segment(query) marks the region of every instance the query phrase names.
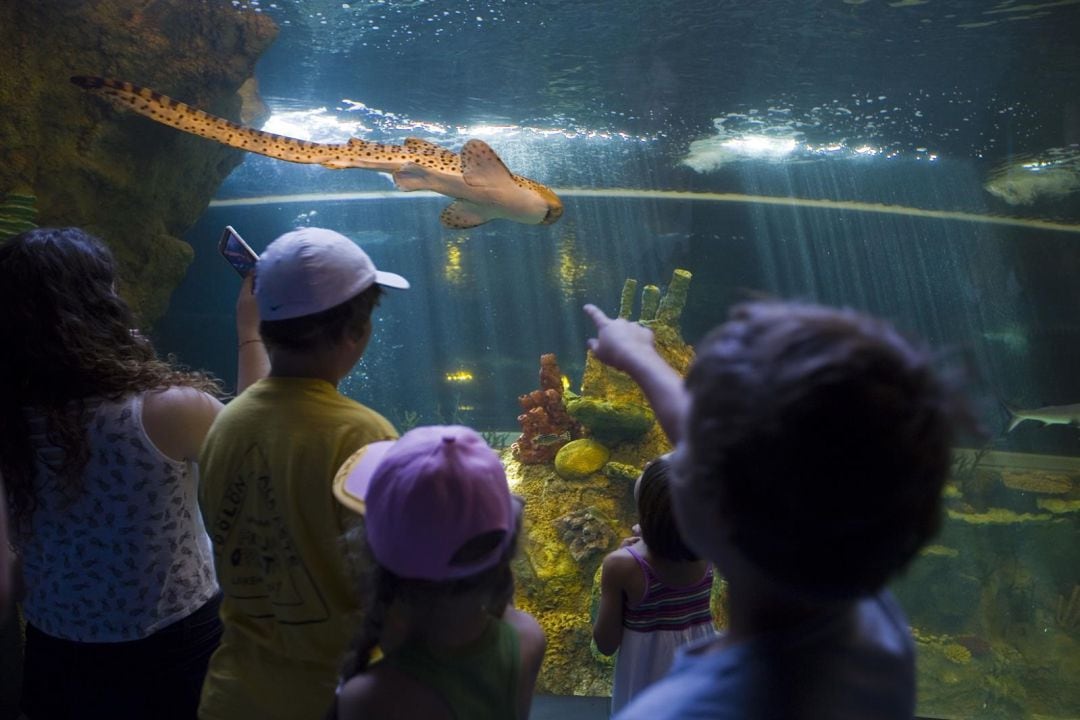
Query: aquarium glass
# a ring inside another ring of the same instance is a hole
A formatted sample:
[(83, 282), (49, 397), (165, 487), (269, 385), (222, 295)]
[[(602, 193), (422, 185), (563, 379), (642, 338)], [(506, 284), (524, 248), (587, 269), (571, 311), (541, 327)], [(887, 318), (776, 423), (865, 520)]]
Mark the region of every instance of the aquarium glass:
[(554, 354), (568, 391), (582, 393), (590, 324), (580, 308), (588, 301), (615, 315), (629, 279), (629, 315), (638, 319), (643, 295), (668, 296), (677, 269), (691, 273), (684, 306), (670, 324), (691, 347), (741, 299), (769, 296), (843, 305), (882, 315), (941, 350), (942, 362), (962, 369), (984, 432), (957, 449), (942, 532), (893, 587), (910, 618), (919, 651), (918, 712), (934, 718), (1073, 718), (1080, 717), (1080, 329), (1080, 2), (950, 0), (670, 0), (595, 2), (572, 0), (373, 0), (234, 2), (237, 10), (271, 16), (281, 33), (257, 65), (258, 88), (271, 113), (262, 129), (315, 142), (345, 142), (350, 136), (396, 145), (413, 136), (458, 152), (470, 137), (487, 141), (511, 171), (547, 185), (561, 196), (566, 214), (550, 226), (497, 220), (466, 231), (440, 225), (445, 196), (397, 191), (384, 173), (289, 163), (248, 153), (186, 237), (195, 260), (153, 333), (161, 349), (234, 383), (236, 274), (215, 251), (223, 226), (232, 224), (258, 253), (278, 234), (306, 224), (336, 229), (359, 243), (380, 266), (410, 279), (410, 291), (389, 291), (378, 309), (372, 345), (340, 389), (384, 414), (402, 431), (420, 422), (474, 425), (503, 450), (512, 480), (530, 493), (518, 597), (548, 631), (549, 647), (539, 692), (598, 696), (610, 692), (612, 664), (591, 646), (590, 608), (597, 565), (633, 524), (632, 475), (658, 446), (608, 444), (614, 469), (570, 482), (546, 465), (522, 469), (510, 447), (521, 431), (519, 397), (540, 388), (541, 355)]

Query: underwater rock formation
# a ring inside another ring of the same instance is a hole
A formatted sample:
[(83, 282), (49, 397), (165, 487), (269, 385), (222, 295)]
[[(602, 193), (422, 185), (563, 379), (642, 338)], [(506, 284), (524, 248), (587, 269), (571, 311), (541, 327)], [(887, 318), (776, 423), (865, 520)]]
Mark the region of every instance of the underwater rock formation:
[(109, 243), (119, 263), (120, 290), (147, 326), (165, 312), (172, 289), (182, 280), (194, 251), (180, 239), (205, 209), (221, 182), (242, 159), (244, 153), (193, 137), (117, 111), (67, 82), (72, 73), (102, 73), (158, 88), (178, 98), (237, 121), (244, 105), (260, 120), (250, 87), (240, 90), (253, 73), (256, 61), (275, 38), (277, 29), (270, 17), (223, 2), (190, 2), (186, 0), (105, 0), (89, 3), (44, 0), (0, 4), (0, 107), (6, 121), (0, 123), (0, 192), (36, 196), (39, 226), (81, 226)]
[(600, 471), (608, 461), (610, 457), (610, 450), (601, 443), (589, 438), (583, 438), (571, 442), (562, 447), (556, 455), (554, 463), (556, 472), (563, 479), (573, 481), (580, 481), (588, 479), (590, 475)]
[(555, 524), (560, 536), (567, 546), (574, 561), (580, 563), (596, 556), (602, 556), (617, 546), (619, 538), (612, 525), (612, 521), (594, 506), (573, 511), (557, 519)]
[(622, 403), (584, 397), (574, 397), (566, 400), (565, 404), (567, 412), (584, 426), (594, 438), (602, 442), (615, 444), (637, 440), (655, 424), (655, 416), (648, 406), (631, 403)]
[[(574, 480), (563, 477), (550, 460), (529, 464), (517, 449), (502, 454), (512, 490), (526, 499), (524, 544), (515, 566), (518, 585), (516, 604), (536, 616), (548, 636), (548, 647), (536, 692), (558, 694), (603, 695), (611, 692), (613, 661), (597, 653), (592, 642), (592, 611), (598, 590), (596, 578), (604, 553), (614, 549), (637, 521), (633, 485), (645, 464), (672, 447), (650, 413), (647, 425), (604, 445), (609, 455), (604, 463), (593, 462), (588, 472), (568, 473)], [(645, 285), (641, 292), (642, 303), (653, 315), (640, 321), (654, 330), (658, 350), (682, 374), (686, 373), (694, 352), (682, 339), (678, 326), (691, 274), (679, 270), (671, 283), (678, 287), (663, 297), (654, 285)], [(581, 400), (594, 407), (648, 408), (643, 396), (628, 377), (599, 363), (589, 353), (581, 389)], [(530, 394), (530, 413), (539, 406), (540, 396), (550, 391), (562, 410), (572, 402), (569, 393), (542, 375), (542, 390)], [(619, 314), (630, 320), (638, 285), (632, 278), (624, 284)], [(721, 624), (725, 616), (718, 582), (714, 615)], [(594, 428), (584, 428), (597, 436), (582, 445), (600, 439)]]
[(541, 365), (539, 374), (540, 388), (520, 397), (518, 402), (524, 412), (517, 417), (523, 432), (511, 446), (513, 457), (524, 464), (549, 463), (566, 443), (582, 436), (583, 432), (580, 424), (568, 414), (563, 399), (563, 376), (558, 364), (556, 355), (551, 353), (540, 356)]

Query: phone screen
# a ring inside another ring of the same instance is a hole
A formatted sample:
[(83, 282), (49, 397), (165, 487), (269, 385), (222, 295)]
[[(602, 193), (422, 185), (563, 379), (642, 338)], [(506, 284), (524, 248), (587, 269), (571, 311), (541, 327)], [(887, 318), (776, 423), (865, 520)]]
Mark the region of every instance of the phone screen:
[(226, 226), (219, 243), (219, 251), (241, 277), (246, 277), (255, 267), (258, 256), (231, 226)]

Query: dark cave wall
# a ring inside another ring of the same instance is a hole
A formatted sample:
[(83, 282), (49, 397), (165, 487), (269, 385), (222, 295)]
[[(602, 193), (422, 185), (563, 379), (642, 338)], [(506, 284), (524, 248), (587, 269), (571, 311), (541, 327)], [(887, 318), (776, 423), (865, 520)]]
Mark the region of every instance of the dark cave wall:
[(243, 158), (242, 152), (168, 128), (119, 109), (68, 82), (71, 75), (102, 75), (146, 86), (213, 113), (239, 122), (241, 114), (240, 86), (253, 75), (255, 63), (278, 33), (273, 21), (259, 13), (235, 8), (229, 0), (2, 0), (0, 6), (0, 192), (29, 193), (37, 197), (38, 226), (80, 226), (103, 238), (113, 249), (120, 267), (120, 289), (147, 327), (165, 312), (172, 291), (183, 277), (192, 257), (192, 248), (180, 239), (199, 217), (221, 182)]

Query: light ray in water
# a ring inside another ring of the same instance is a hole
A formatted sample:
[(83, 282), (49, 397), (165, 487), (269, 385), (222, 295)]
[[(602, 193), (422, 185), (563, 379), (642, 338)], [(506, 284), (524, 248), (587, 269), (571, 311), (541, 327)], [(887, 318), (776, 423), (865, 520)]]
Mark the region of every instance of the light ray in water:
[[(1047, 231), (1080, 234), (1080, 224), (1016, 217), (982, 214), (958, 211), (936, 210), (905, 206), (865, 202), (746, 194), (627, 189), (619, 188), (594, 189), (572, 188), (552, 188), (558, 195), (566, 197), (582, 197), (739, 203), (893, 215), (939, 220), (1000, 225)], [(442, 197), (436, 193), (423, 191), (404, 193), (397, 191), (366, 191), (360, 192), (294, 194), (212, 200), (209, 205), (213, 207), (238, 207), (279, 204), (346, 201), (399, 200)]]

